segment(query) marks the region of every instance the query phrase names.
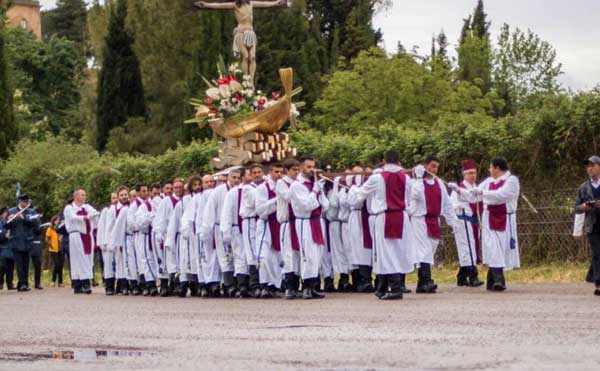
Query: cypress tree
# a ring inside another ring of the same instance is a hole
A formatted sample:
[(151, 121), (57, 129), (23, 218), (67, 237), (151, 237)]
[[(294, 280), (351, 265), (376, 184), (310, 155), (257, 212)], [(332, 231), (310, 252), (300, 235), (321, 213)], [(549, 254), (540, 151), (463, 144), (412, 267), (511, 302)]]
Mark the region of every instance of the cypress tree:
[(45, 30), (44, 37), (47, 39), (54, 35), (64, 37), (76, 43), (79, 49), (83, 51), (86, 38), (86, 24), (87, 12), (85, 0), (58, 0), (55, 9), (45, 12), (44, 23), (43, 25)]
[(471, 28), (476, 36), (481, 38), (485, 38), (489, 39), (489, 30), (491, 23), (487, 21), (487, 15), (484, 10), (483, 0), (478, 0), (478, 3), (475, 9), (473, 16), (473, 20), (471, 26)]
[(13, 97), (12, 90), (9, 85), (5, 47), (5, 10), (2, 4), (0, 6), (0, 158), (6, 158), (8, 155), (8, 151), (9, 145), (17, 138), (17, 130), (14, 122), (13, 101)]
[(138, 59), (133, 50), (134, 38), (126, 31), (125, 22), (127, 15), (127, 0), (118, 0), (115, 6), (111, 11), (108, 33), (105, 42), (102, 67), (99, 78), (97, 104), (97, 147), (101, 152), (105, 149), (111, 129), (121, 126), (126, 123), (129, 117), (146, 117), (146, 105), (139, 63)]
[(492, 62), (492, 53), (489, 30), (490, 24), (487, 20), (487, 16), (484, 10), (483, 0), (479, 0), (472, 16), (465, 19), (459, 42), (458, 53), (458, 62), (459, 66), (458, 75), (460, 80), (469, 81), (480, 87), (483, 94), (487, 93), (491, 90), (492, 80), (491, 76)]

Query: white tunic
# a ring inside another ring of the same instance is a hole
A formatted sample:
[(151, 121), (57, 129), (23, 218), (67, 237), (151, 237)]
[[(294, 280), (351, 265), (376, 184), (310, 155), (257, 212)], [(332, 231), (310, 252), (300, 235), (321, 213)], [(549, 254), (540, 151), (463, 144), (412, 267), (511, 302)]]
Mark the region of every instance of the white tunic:
[(97, 245), (100, 247), (104, 264), (103, 275), (104, 279), (111, 279), (115, 277), (114, 260), (114, 251), (108, 249), (107, 231), (108, 225), (108, 216), (110, 213), (110, 207), (105, 207), (101, 212), (98, 222), (97, 235)]
[(286, 175), (277, 181), (275, 192), (277, 196), (277, 220), (281, 225), (280, 236), (281, 252), (284, 264), (284, 273), (293, 273), (299, 276), (300, 272), (300, 252), (292, 248), (292, 239), (289, 210), (291, 193), (290, 192), (291, 185), (295, 181)]
[(453, 207), (458, 219), (458, 223), (455, 230), (455, 239), (460, 267), (474, 266), (477, 265), (477, 252), (476, 233), (479, 234), (479, 224), (474, 222), (480, 215), (473, 215), (473, 211), (470, 206), (468, 192), (477, 186), (463, 180), (462, 184), (464, 187), (452, 193), (450, 197)]
[(168, 249), (165, 245), (165, 240), (171, 216), (176, 204), (179, 203), (179, 198), (174, 195), (163, 198), (157, 211), (154, 219), (152, 223), (153, 233), (155, 237), (155, 241), (158, 248), (159, 255), (157, 259), (159, 266), (159, 271), (161, 278), (167, 278), (169, 273), (173, 273), (169, 269), (169, 262), (171, 262), (171, 269), (173, 269), (173, 263), (176, 259), (175, 252), (173, 249)]
[(150, 200), (141, 204), (137, 209), (135, 217), (135, 222), (139, 232), (137, 238), (137, 244), (140, 248), (141, 262), (140, 270), (144, 275), (147, 282), (157, 281), (159, 279), (158, 270), (158, 266), (155, 254), (156, 250), (160, 247), (154, 245), (151, 230), (151, 225), (155, 215), (155, 210)]
[(242, 201), (240, 209), (240, 215), (242, 218), (242, 226), (243, 238), (242, 238), (246, 259), (247, 265), (251, 265), (256, 266), (257, 264), (256, 233), (257, 214), (255, 207), (255, 201), (254, 194), (257, 186), (253, 183), (249, 184), (244, 184), (242, 190)]
[(416, 254), (416, 259), (415, 263), (423, 263), (434, 264), (434, 257), (440, 240), (429, 237), (425, 220), (425, 216), (427, 213), (427, 206), (425, 196), (425, 192), (424, 181), (431, 185), (437, 183), (441, 190), (441, 216), (443, 216), (449, 226), (454, 230), (458, 222), (445, 186), (440, 180), (433, 178), (427, 178), (425, 179), (417, 179), (413, 180), (412, 185), (409, 213), (411, 217), (411, 224), (413, 229), (414, 243)]
[[(347, 196), (347, 203), (351, 211), (349, 216), (348, 227), (350, 250), (350, 263), (356, 266), (360, 265), (365, 266), (372, 266), (372, 249), (366, 248), (364, 242), (364, 235), (362, 219), (362, 210), (365, 205), (366, 200), (357, 196), (360, 191), (360, 185), (362, 185), (362, 178), (359, 176), (355, 183), (351, 188)], [(370, 230), (365, 232), (370, 233)]]
[[(495, 180), (492, 178), (488, 178), (477, 187), (483, 191), (484, 212), (482, 218), (482, 243), (483, 263), (493, 268), (502, 268), (509, 270), (520, 267), (519, 247), (517, 233), (517, 210), (520, 191), (520, 186), (519, 179), (507, 171), (503, 176)], [(507, 226), (504, 232), (490, 230), (489, 219), (488, 205), (500, 205), (506, 203), (507, 215)], [(496, 190), (489, 190), (489, 187), (492, 183), (497, 184), (502, 181), (505, 181), (504, 185), (500, 188)]]
[(283, 263), (280, 251), (276, 251), (272, 246), (272, 238), (268, 223), (269, 215), (277, 212), (277, 197), (269, 198), (269, 193), (267, 187), (273, 192), (275, 192), (276, 184), (270, 177), (266, 177), (264, 182), (258, 186), (254, 193), (255, 205), (256, 212), (259, 218), (256, 228), (256, 241), (259, 271), (260, 284), (272, 285), (276, 287), (280, 287), (282, 279), (282, 271), (280, 265)]
[[(126, 278), (129, 280), (137, 280), (137, 272), (135, 264), (134, 245), (132, 244), (132, 240), (128, 234), (127, 222), (129, 205), (123, 205), (119, 208), (119, 212), (114, 225), (111, 236), (110, 245), (115, 252), (116, 256), (117, 274), (117, 278)], [(124, 277), (120, 275), (124, 272)]]
[(346, 253), (342, 236), (342, 224), (339, 218), (340, 208), (340, 184), (339, 186), (340, 177), (335, 177), (332, 189), (328, 192), (327, 196), (329, 203), (329, 207), (325, 215), (327, 220), (329, 221), (329, 239), (328, 243), (331, 251), (331, 255), (332, 267), (334, 274), (345, 274), (349, 273), (351, 263)]
[(231, 247), (223, 242), (223, 236), (220, 230), (220, 221), (226, 194), (232, 187), (226, 183), (217, 187), (211, 192), (204, 209), (202, 224), (202, 236), (209, 236), (211, 229), (214, 233), (215, 247), (219, 264), (222, 272), (234, 272), (233, 255)]
[(238, 185), (229, 190), (226, 195), (220, 221), (220, 229), (222, 236), (224, 245), (228, 245), (233, 255), (234, 271), (236, 275), (248, 275), (248, 267), (246, 263), (246, 258), (243, 247), (242, 236), (240, 229), (242, 226), (238, 219), (239, 215), (238, 209), (241, 205), (241, 199), (242, 185)]
[[(364, 185), (360, 187), (357, 197), (362, 200), (372, 196), (371, 205), (372, 211), (375, 216), (374, 226), (372, 235), (373, 241), (373, 271), (377, 274), (388, 274), (409, 273), (414, 270), (415, 257), (416, 255), (413, 244), (413, 233), (408, 212), (404, 211), (402, 239), (388, 239), (384, 237), (386, 211), (388, 207), (386, 200), (386, 185), (383, 177), (380, 173), (370, 176)], [(406, 208), (410, 208), (410, 197), (412, 186), (412, 180), (407, 177), (404, 197)], [(389, 164), (385, 164), (382, 171), (396, 173), (403, 170), (400, 166)]]
[[(70, 258), (71, 276), (73, 280), (88, 280), (93, 278), (93, 252), (94, 246), (93, 227), (97, 222), (100, 215), (92, 206), (85, 204), (78, 206), (73, 202), (65, 207), (64, 212), (65, 222), (65, 226), (69, 234)], [(82, 234), (90, 234), (90, 251), (87, 255), (84, 250), (84, 245), (82, 241)], [(83, 216), (77, 214), (80, 210), (85, 210), (88, 220), (87, 224)]]
[[(326, 247), (323, 245), (315, 243), (312, 236), (312, 232), (311, 215), (314, 209), (321, 207), (321, 214), (325, 216), (330, 202), (321, 190), (317, 193), (308, 189), (304, 183), (312, 182), (302, 175), (299, 174), (297, 182), (293, 183), (291, 187), (291, 204), (296, 218), (296, 228), (298, 235), (300, 244), (302, 261), (301, 268), (301, 275), (302, 279), (312, 279), (318, 277), (321, 260)], [(319, 220), (324, 239), (326, 238), (325, 224), (320, 216)]]

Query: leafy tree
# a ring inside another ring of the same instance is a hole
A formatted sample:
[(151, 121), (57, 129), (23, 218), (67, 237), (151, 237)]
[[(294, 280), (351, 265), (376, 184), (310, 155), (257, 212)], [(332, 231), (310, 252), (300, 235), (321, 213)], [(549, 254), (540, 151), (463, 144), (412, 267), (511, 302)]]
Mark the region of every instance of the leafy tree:
[(114, 128), (122, 125), (131, 117), (146, 117), (146, 106), (143, 87), (138, 59), (132, 47), (134, 39), (125, 28), (125, 22), (127, 15), (127, 0), (118, 0), (111, 14), (104, 52), (104, 57), (99, 79), (97, 105), (97, 147), (101, 152), (105, 149), (110, 131)]
[(17, 136), (17, 132), (14, 124), (13, 101), (13, 92), (11, 88), (8, 76), (8, 70), (5, 46), (5, 21), (5, 11), (3, 6), (0, 6), (0, 158), (5, 158), (8, 154), (8, 149)]
[(490, 23), (487, 20), (487, 15), (484, 11), (483, 0), (479, 0), (473, 15), (464, 20), (458, 47), (458, 76), (460, 80), (471, 82), (479, 86), (484, 94), (488, 93), (491, 89), (492, 81), (491, 75), (492, 63), (492, 51), (489, 32)]
[(505, 108), (500, 114), (515, 113), (518, 106), (522, 104), (524, 99), (533, 94), (558, 92), (559, 87), (558, 78), (562, 72), (562, 65), (556, 61), (556, 52), (552, 46), (530, 30), (523, 32), (517, 27), (512, 33), (508, 24), (504, 24), (498, 40), (498, 47), (494, 54), (494, 85), (499, 94), (506, 102)]
[(65, 120), (71, 112), (77, 109), (80, 99), (79, 89), (85, 62), (74, 43), (64, 38), (54, 36), (45, 42), (40, 41), (31, 33), (16, 27), (7, 31), (7, 53), (11, 68), (11, 74), (13, 85), (22, 95), (22, 104), (27, 105), (27, 114), (20, 115), (19, 124), (27, 135), (29, 125), (36, 122), (45, 121), (52, 132), (57, 133), (62, 129)]
[(89, 55), (93, 58), (96, 65), (102, 65), (104, 43), (108, 30), (108, 26), (110, 15), (110, 8), (113, 6), (114, 0), (105, 0), (103, 5), (98, 0), (94, 0), (87, 13), (86, 28), (88, 51)]
[(44, 38), (49, 39), (53, 36), (57, 36), (64, 37), (74, 42), (83, 54), (86, 40), (86, 22), (87, 12), (85, 0), (58, 0), (55, 8), (49, 11), (45, 12), (43, 25), (44, 29)]

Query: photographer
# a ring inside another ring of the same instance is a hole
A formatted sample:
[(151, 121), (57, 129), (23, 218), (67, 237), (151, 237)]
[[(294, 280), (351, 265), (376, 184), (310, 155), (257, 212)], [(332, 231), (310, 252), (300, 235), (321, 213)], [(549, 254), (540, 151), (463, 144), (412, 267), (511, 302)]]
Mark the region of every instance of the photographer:
[(25, 194), (19, 197), (19, 201), (17, 206), (9, 210), (8, 219), (6, 223), (6, 227), (10, 232), (10, 238), (9, 240), (15, 256), (15, 262), (18, 278), (17, 291), (25, 292), (30, 290), (28, 279), (29, 273), (29, 265), (30, 251), (32, 250), (34, 240), (38, 234), (40, 216), (31, 206), (31, 201), (28, 195)]
[(585, 213), (585, 217), (583, 230), (588, 237), (592, 251), (592, 281), (596, 287), (594, 294), (600, 296), (600, 156), (592, 156), (584, 162), (589, 179), (580, 186), (577, 193), (575, 208), (577, 214)]
[(9, 240), (9, 234), (6, 228), (6, 223), (8, 219), (8, 208), (2, 207), (0, 210), (0, 290), (2, 290), (5, 282), (8, 290), (14, 290), (13, 275), (15, 265), (14, 262), (14, 257)]

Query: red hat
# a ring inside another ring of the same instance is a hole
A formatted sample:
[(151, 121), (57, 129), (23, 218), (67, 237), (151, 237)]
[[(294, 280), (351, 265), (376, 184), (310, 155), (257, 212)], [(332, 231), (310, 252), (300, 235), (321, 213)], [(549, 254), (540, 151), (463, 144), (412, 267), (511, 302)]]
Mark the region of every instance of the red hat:
[(467, 160), (463, 160), (462, 163), (463, 172), (470, 170), (475, 170), (478, 168), (478, 164), (473, 160), (469, 159)]

